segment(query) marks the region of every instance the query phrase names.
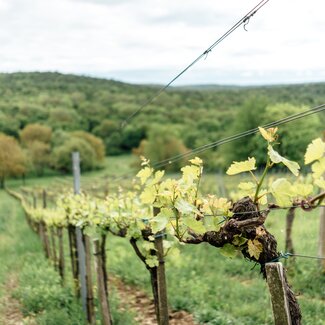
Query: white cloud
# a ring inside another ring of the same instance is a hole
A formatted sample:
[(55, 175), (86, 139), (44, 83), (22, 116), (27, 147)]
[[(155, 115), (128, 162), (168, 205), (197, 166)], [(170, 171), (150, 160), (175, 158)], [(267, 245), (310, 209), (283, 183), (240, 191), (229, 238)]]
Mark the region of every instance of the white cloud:
[[(117, 79), (121, 78), (125, 81), (163, 83), (170, 79), (202, 52), (255, 5), (259, 1), (253, 0), (242, 1), (236, 0), (219, 1), (213, 0), (150, 0), (60, 0), (52, 1), (0, 0), (0, 71), (37, 70), (44, 71), (51, 70), (104, 76)], [(323, 16), (325, 5), (322, 0), (312, 0), (307, 3), (302, 0), (270, 0), (250, 21), (247, 26), (248, 32), (240, 27), (203, 60), (181, 78), (178, 83), (214, 82), (219, 83), (258, 83), (279, 82), (316, 81), (325, 80), (324, 40), (325, 26)]]

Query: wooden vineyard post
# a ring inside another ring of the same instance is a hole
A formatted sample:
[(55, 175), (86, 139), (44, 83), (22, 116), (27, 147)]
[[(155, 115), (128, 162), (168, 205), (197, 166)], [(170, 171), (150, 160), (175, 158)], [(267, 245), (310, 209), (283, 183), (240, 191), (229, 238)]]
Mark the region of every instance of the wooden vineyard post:
[[(321, 207), (320, 210), (320, 224), (319, 243), (319, 248), (318, 252), (319, 256), (324, 257), (325, 255), (325, 207)], [(322, 273), (324, 273), (325, 275), (325, 261), (324, 259), (320, 260), (320, 261)]]
[[(166, 281), (165, 270), (164, 251), (163, 246), (164, 230), (156, 234), (155, 241), (155, 246), (157, 254), (158, 264), (157, 270), (158, 298), (159, 314), (158, 325), (168, 325), (169, 323), (168, 301), (167, 296), (167, 286)], [(157, 215), (159, 213), (159, 209), (154, 208), (154, 215)]]
[(76, 297), (80, 297), (79, 275), (79, 269), (78, 256), (77, 243), (76, 230), (75, 226), (71, 225), (68, 225), (68, 234), (69, 244), (70, 256), (72, 273), (74, 282), (75, 292)]
[(51, 239), (52, 253), (52, 258), (55, 270), (58, 270), (58, 260), (57, 256), (56, 247), (55, 232), (53, 227), (50, 227), (49, 230)]
[[(38, 226), (39, 236), (40, 236), (44, 251), (46, 258), (51, 259), (51, 252), (49, 240), (48, 236), (47, 231), (46, 225), (44, 221), (40, 221)], [(32, 194), (33, 202), (33, 206), (35, 210), (37, 207), (37, 199), (34, 193)], [(43, 203), (43, 209), (44, 207), (44, 201)]]
[[(75, 227), (76, 241), (77, 245), (78, 263), (79, 276), (80, 286), (80, 294), (82, 302), (83, 309), (86, 315), (88, 320), (89, 320), (87, 308), (87, 295), (86, 276), (85, 253), (85, 249), (82, 238), (82, 233), (80, 227)], [(72, 155), (73, 173), (74, 187), (74, 191), (75, 195), (80, 195), (80, 159), (79, 152), (73, 152)]]
[(62, 284), (64, 283), (65, 269), (64, 249), (63, 235), (63, 231), (62, 227), (58, 227), (57, 230), (58, 243), (59, 247), (58, 260), (58, 268), (59, 274), (61, 278)]
[(37, 207), (37, 198), (35, 194), (36, 193), (32, 193), (32, 204), (34, 209), (38, 208)]
[(104, 255), (102, 249), (104, 248), (100, 244), (100, 240), (94, 240), (94, 251), (96, 271), (97, 275), (98, 297), (99, 302), (101, 311), (102, 319), (102, 325), (112, 325), (112, 319), (110, 311), (109, 302), (108, 298), (107, 283), (105, 283), (105, 275), (104, 268), (106, 268)]
[(43, 228), (44, 242), (45, 243), (46, 257), (49, 259), (51, 259), (51, 252), (49, 238), (47, 229), (46, 225), (44, 221), (41, 222)]
[(91, 253), (91, 248), (90, 239), (88, 235), (82, 234), (83, 236), (83, 241), (85, 249), (85, 258), (86, 274), (86, 278), (87, 300), (87, 308), (88, 320), (90, 324), (95, 324), (96, 322), (95, 312), (94, 305), (93, 286), (92, 282)]
[[(91, 274), (90, 251), (90, 247), (89, 238), (86, 236), (84, 236), (80, 227), (75, 228), (76, 233), (78, 260), (79, 271), (80, 287), (81, 297), (83, 309), (86, 315), (89, 324), (95, 324), (96, 319), (95, 318), (93, 301), (92, 284)], [(79, 152), (72, 152), (72, 158), (74, 182), (74, 194), (79, 196), (80, 192), (80, 157)]]
[(292, 325), (291, 318), (288, 301), (283, 268), (282, 263), (278, 262), (273, 263), (268, 263), (265, 265), (266, 269), (266, 273), (267, 281), (270, 293), (271, 299), (275, 325)]
[[(48, 239), (51, 244), (49, 244), (49, 247), (50, 251), (52, 247), (51, 255), (53, 263), (55, 270), (57, 270), (58, 266), (57, 260), (56, 247), (55, 235), (53, 227), (49, 227), (48, 229), (47, 227), (48, 233), (49, 239)], [(43, 209), (46, 209), (47, 207), (47, 193), (45, 189), (43, 189), (42, 193), (42, 197)]]
[(105, 289), (107, 297), (108, 297), (108, 277), (106, 265), (107, 258), (106, 249), (106, 234), (102, 234), (101, 246), (100, 251), (101, 249), (102, 266), (102, 270), (104, 278)]

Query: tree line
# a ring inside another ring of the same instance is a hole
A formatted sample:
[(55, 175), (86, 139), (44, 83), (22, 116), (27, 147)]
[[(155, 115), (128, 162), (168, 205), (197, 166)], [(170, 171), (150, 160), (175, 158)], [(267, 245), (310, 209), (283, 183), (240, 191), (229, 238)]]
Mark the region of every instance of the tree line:
[[(92, 146), (95, 140), (102, 141), (106, 155), (118, 155), (132, 152), (138, 155), (144, 155), (154, 161), (158, 161), (230, 135), (300, 112), (311, 107), (325, 102), (325, 83), (252, 87), (226, 87), (216, 86), (174, 87), (164, 93), (137, 115), (123, 129), (119, 128), (125, 119), (156, 93), (158, 87), (147, 85), (135, 85), (109, 80), (55, 73), (14, 73), (12, 74), (0, 74), (0, 132), (15, 139), (28, 151), (29, 160), (35, 161), (33, 167), (40, 175), (45, 166), (64, 171), (69, 168), (70, 163), (64, 166), (66, 161), (56, 158), (73, 148), (78, 147), (85, 157), (97, 157), (98, 153)], [(281, 138), (285, 139), (281, 146), (281, 154), (299, 161), (299, 154), (311, 139), (318, 137), (325, 123), (325, 114), (317, 114), (284, 126), (281, 132)], [(243, 159), (251, 153), (253, 148), (260, 148), (261, 144), (257, 136), (251, 136), (250, 141), (237, 142), (209, 151), (203, 155), (206, 168), (212, 170), (225, 168), (233, 159)], [(51, 140), (33, 141), (32, 145), (23, 142), (20, 137), (22, 133), (29, 125), (43, 125), (51, 131)], [(84, 160), (84, 169), (92, 169), (98, 167), (98, 159)], [(35, 156), (41, 157), (40, 162), (36, 163)], [(179, 169), (178, 165), (169, 167)], [(90, 140), (90, 135), (97, 137)]]

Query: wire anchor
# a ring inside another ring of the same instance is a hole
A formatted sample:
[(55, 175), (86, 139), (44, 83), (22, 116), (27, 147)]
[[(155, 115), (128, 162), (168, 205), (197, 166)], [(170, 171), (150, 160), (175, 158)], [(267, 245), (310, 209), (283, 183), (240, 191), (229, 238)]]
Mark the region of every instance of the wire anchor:
[(243, 27), (245, 31), (249, 31), (246, 29), (246, 27), (249, 23), (250, 22), (250, 18), (258, 11), (256, 9), (252, 14), (248, 16), (243, 20), (243, 25), (244, 23)]

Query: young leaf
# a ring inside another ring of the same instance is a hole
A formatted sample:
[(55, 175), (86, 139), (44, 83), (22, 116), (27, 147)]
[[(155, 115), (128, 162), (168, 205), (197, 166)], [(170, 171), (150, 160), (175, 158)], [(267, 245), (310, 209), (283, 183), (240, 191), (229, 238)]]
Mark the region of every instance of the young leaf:
[(262, 244), (256, 239), (252, 240), (248, 240), (248, 252), (250, 256), (256, 258), (254, 259), (258, 260), (260, 255), (263, 250), (263, 248)]
[(310, 184), (306, 184), (298, 183), (293, 185), (292, 188), (293, 192), (298, 196), (307, 197), (313, 192), (313, 186)]
[(277, 138), (277, 137), (276, 133), (278, 129), (277, 127), (273, 128), (265, 129), (261, 127), (258, 127), (261, 134), (266, 141), (270, 142), (274, 142)]
[(321, 178), (316, 180), (315, 183), (317, 186), (324, 190), (325, 190), (325, 181), (323, 177)]
[(196, 157), (193, 159), (189, 160), (190, 163), (194, 165), (201, 166), (203, 163), (202, 159), (198, 158), (200, 157)]
[(183, 199), (180, 198), (176, 200), (175, 204), (175, 208), (180, 212), (184, 214), (188, 214), (194, 212), (199, 213), (199, 212), (195, 206), (189, 203)]
[(228, 243), (224, 245), (220, 250), (220, 252), (223, 256), (231, 258), (235, 257), (237, 253), (237, 251), (236, 247), (231, 244)]
[(180, 169), (183, 173), (183, 179), (187, 182), (192, 182), (199, 177), (200, 173), (201, 167), (199, 167), (195, 165), (189, 165), (191, 166), (186, 166)]
[(314, 140), (308, 146), (305, 155), (305, 164), (308, 164), (323, 157), (325, 153), (325, 142), (322, 141), (321, 138), (318, 138)]
[(239, 182), (238, 188), (241, 190), (248, 191), (252, 190), (256, 188), (256, 184), (255, 184), (252, 182), (241, 182), (240, 184)]
[(250, 158), (247, 159), (249, 160), (238, 162), (234, 161), (228, 169), (226, 173), (229, 175), (233, 175), (248, 171), (251, 171), (256, 169), (256, 161), (254, 157)]
[(155, 175), (151, 185), (153, 185), (159, 183), (164, 175), (164, 171), (161, 171), (159, 170), (155, 172)]
[(151, 257), (147, 257), (145, 261), (148, 266), (152, 268), (156, 266), (158, 266), (159, 262), (158, 264), (158, 260), (156, 256), (151, 256), (153, 257), (149, 256)]
[(316, 162), (312, 164), (311, 168), (313, 173), (313, 177), (316, 179), (322, 176), (325, 172), (325, 157), (323, 157), (317, 161)]
[(142, 247), (145, 251), (150, 252), (152, 250), (156, 250), (154, 243), (149, 241), (143, 241), (142, 243)]
[(283, 207), (292, 205), (292, 199), (295, 195), (294, 191), (292, 190), (292, 186), (290, 182), (283, 178), (281, 178), (274, 181), (271, 185), (270, 190), (272, 194), (275, 198), (278, 205)]
[(296, 176), (298, 176), (300, 167), (299, 164), (293, 161), (291, 161), (283, 157), (276, 151), (275, 151), (271, 145), (268, 145), (268, 154), (272, 162), (277, 164), (278, 163), (282, 163)]
[(244, 237), (243, 237), (240, 235), (235, 235), (233, 240), (232, 243), (236, 246), (240, 246), (244, 245), (247, 241), (248, 239)]
[(155, 200), (156, 196), (155, 193), (152, 188), (145, 188), (143, 192), (141, 193), (140, 198), (142, 202), (142, 203), (147, 204), (152, 204)]
[(196, 234), (201, 234), (205, 233), (206, 229), (203, 224), (202, 221), (198, 221), (194, 219), (194, 218), (190, 216), (191, 217), (183, 218), (183, 223), (188, 227), (193, 230)]
[(161, 214), (159, 212), (159, 214), (150, 220), (151, 228), (151, 229), (154, 234), (158, 232), (159, 231), (163, 230), (167, 225), (169, 221), (169, 219), (167, 215)]
[(142, 169), (137, 173), (136, 177), (140, 178), (141, 184), (143, 185), (152, 174), (153, 173), (153, 169), (149, 167), (146, 167)]

